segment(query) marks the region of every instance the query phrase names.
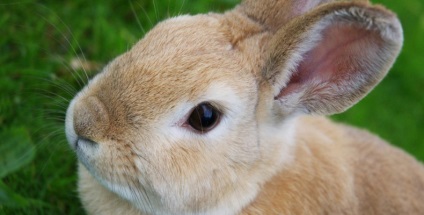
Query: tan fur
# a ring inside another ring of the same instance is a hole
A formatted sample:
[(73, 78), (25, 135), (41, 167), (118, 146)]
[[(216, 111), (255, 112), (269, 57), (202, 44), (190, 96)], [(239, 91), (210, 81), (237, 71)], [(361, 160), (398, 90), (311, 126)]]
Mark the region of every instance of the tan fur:
[[(338, 124), (319, 116), (303, 116), (308, 113), (325, 115), (343, 111), (358, 101), (382, 79), (394, 62), (402, 43), (402, 29), (394, 14), (380, 6), (373, 6), (365, 1), (278, 0), (254, 1), (246, 0), (234, 9), (223, 14), (214, 14), (178, 17), (160, 23), (129, 51), (116, 58), (73, 99), (67, 112), (66, 125), (67, 139), (79, 158), (79, 193), (84, 207), (89, 214), (282, 214), (424, 214), (424, 167), (408, 155), (365, 131)], [(207, 100), (223, 113), (220, 123), (208, 133), (196, 133), (185, 123), (193, 107)], [(326, 58), (310, 59), (311, 56), (330, 56), (327, 64)]]
[(287, 167), (266, 184), (256, 200), (244, 210), (242, 214), (421, 214), (424, 209), (424, 186), (424, 170), (423, 166), (401, 150), (392, 147), (380, 139), (365, 131), (343, 125), (336, 124), (326, 119), (317, 117), (307, 117), (302, 119), (297, 142), (300, 143), (297, 148), (296, 160), (292, 166)]

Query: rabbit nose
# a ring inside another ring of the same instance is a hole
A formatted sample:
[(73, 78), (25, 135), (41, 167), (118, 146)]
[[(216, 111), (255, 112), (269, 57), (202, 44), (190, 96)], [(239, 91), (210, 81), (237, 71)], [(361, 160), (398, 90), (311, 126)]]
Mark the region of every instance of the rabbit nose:
[(99, 142), (107, 129), (109, 123), (109, 119), (107, 111), (103, 103), (96, 97), (90, 96), (91, 97), (84, 98), (75, 104), (74, 111), (74, 128), (77, 135), (81, 138), (89, 140), (93, 142)]

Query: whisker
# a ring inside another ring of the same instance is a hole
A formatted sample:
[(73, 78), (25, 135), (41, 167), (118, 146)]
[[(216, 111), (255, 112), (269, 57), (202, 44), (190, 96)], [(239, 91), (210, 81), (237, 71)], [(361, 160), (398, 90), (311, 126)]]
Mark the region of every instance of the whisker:
[(137, 15), (134, 8), (133, 4), (131, 0), (128, 0), (128, 1), (130, 5), (131, 10), (133, 14), (136, 19), (137, 23), (142, 31), (143, 31), (143, 34), (146, 34), (146, 32), (141, 23), (140, 20)]
[(61, 89), (70, 96), (74, 96), (77, 91), (77, 89), (67, 82), (66, 81), (56, 80), (58, 81), (49, 80), (49, 79), (36, 76), (32, 77), (39, 80), (46, 82), (60, 89)]
[(183, 10), (183, 8), (185, 4), (185, 0), (183, 0), (183, 1), (180, 8), (178, 12), (178, 15), (181, 15)]
[[(60, 16), (56, 16), (59, 20), (65, 27), (70, 34), (72, 39), (75, 41), (82, 56), (84, 61), (88, 61), (87, 60), (79, 42), (76, 39), (76, 38), (73, 33), (69, 26), (68, 26)], [(88, 83), (89, 79), (87, 72), (83, 66), (82, 68), (86, 77), (86, 84)], [(74, 51), (75, 55), (76, 53), (76, 52), (72, 45), (69, 43)], [(79, 57), (78, 56), (78, 60), (79, 60), (81, 64), (81, 61)]]
[[(68, 103), (65, 104), (56, 102), (54, 103), (49, 104), (49, 106), (51, 106), (53, 108), (59, 108), (56, 110), (64, 113), (62, 114), (66, 114), (66, 111), (68, 107)], [(40, 111), (44, 110), (45, 109), (40, 109)], [(46, 98), (48, 98), (47, 95)]]
[[(34, 89), (37, 90), (41, 93), (45, 93), (44, 97), (45, 96), (47, 97), (50, 98), (58, 98), (67, 103), (71, 102), (70, 101), (70, 99), (64, 97), (54, 92), (53, 92), (43, 89), (39, 88), (41, 89)], [(52, 96), (50, 97), (47, 96)]]
[[(41, 112), (48, 113), (53, 113), (53, 112), (55, 113), (66, 114), (66, 110), (67, 106), (59, 106), (64, 109), (52, 108), (34, 108), (34, 110), (43, 111)], [(53, 104), (50, 106), (58, 106), (61, 104)]]
[[(76, 80), (79, 85), (80, 89), (81, 88), (85, 85), (79, 81), (82, 81), (76, 77), (74, 73), (78, 73), (78, 71), (68, 65), (63, 58), (64, 57), (60, 57), (60, 62), (64, 67), (70, 71), (74, 71), (70, 73), (72, 75), (74, 80)], [(70, 87), (74, 89), (71, 91), (77, 92), (76, 88), (75, 88), (70, 84), (66, 82), (62, 81), (61, 82), (66, 86), (59, 86), (58, 84), (54, 84), (61, 88), (67, 86), (67, 88)], [(44, 79), (38, 76), (32, 75), (24, 75), (27, 77), (33, 78), (42, 79), (49, 82), (54, 83), (52, 80), (49, 80), (45, 78)], [(60, 41), (54, 38), (51, 40), (53, 40), (59, 43), (62, 48), (66, 48)], [(42, 47), (41, 46), (39, 49), (45, 51), (47, 54), (48, 50)], [(25, 43), (24, 43), (18, 43), (16, 44), (25, 45)], [(57, 28), (58, 27), (53, 26), (53, 27)]]
[(160, 22), (159, 21), (157, 8), (155, 2), (155, 0), (152, 0), (155, 13), (156, 17), (156, 23)]
[[(61, 31), (57, 25), (52, 22), (42, 15), (40, 14), (38, 14), (41, 18), (56, 29), (61, 35), (69, 45), (69, 46), (74, 54), (77, 56), (78, 56), (76, 50), (69, 39), (68, 38), (63, 31)], [(67, 26), (59, 16), (56, 16), (62, 23), (68, 31), (76, 43), (80, 50), (82, 52), (82, 50), (78, 42), (79, 41), (76, 41), (72, 32), (69, 27), (70, 26)], [(85, 80), (77, 73), (82, 83), (82, 86), (87, 84), (83, 81)], [(53, 14), (56, 14), (48, 8), (42, 5), (39, 6), (49, 11)], [(86, 71), (85, 68), (82, 68), (87, 78), (87, 83), (89, 79)], [(77, 57), (80, 63), (82, 64), (81, 58)], [(86, 62), (84, 54), (82, 53), (81, 53), (83, 56)]]
[[(71, 71), (71, 76), (72, 74), (73, 79), (77, 81), (80, 89), (84, 87), (87, 84), (85, 82), (81, 80), (82, 78), (79, 73), (80, 73), (79, 71), (72, 66), (70, 65), (74, 62), (67, 63), (63, 57), (61, 57), (60, 60), (61, 65), (65, 67), (67, 70)], [(85, 74), (87, 77), (87, 73), (85, 67), (84, 65), (83, 67), (83, 63), (80, 58), (80, 57), (77, 56), (76, 58), (77, 63), (82, 65), (80, 66)], [(87, 83), (89, 82), (89, 79), (87, 79)], [(64, 45), (60, 45), (64, 48), (67, 48), (62, 46)]]
[(165, 18), (169, 18), (170, 16), (170, 0), (168, 0), (167, 9), (167, 17)]
[(150, 27), (152, 27), (154, 24), (150, 18), (150, 17), (144, 8), (143, 5), (142, 5), (138, 2), (136, 2), (143, 12), (145, 16), (149, 22), (150, 23)]
[(65, 122), (65, 118), (64, 117), (60, 117), (48, 116), (50, 117), (46, 117), (45, 119), (53, 121), (53, 120), (63, 122)]

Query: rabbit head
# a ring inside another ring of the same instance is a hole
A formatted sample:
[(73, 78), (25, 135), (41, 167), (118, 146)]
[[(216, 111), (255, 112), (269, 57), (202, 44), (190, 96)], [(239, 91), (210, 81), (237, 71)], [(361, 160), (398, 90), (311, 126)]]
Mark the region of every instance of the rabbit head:
[(234, 214), (255, 198), (262, 184), (292, 161), (296, 144), (294, 137), (296, 129), (296, 116), (303, 114), (330, 114), (343, 111), (358, 101), (382, 79), (391, 66), (399, 51), (402, 43), (402, 29), (395, 15), (380, 6), (373, 6), (365, 2), (333, 2), (314, 0), (301, 0), (261, 1), (245, 0), (234, 9), (225, 13), (177, 17), (161, 22), (127, 52), (113, 60), (76, 95), (69, 106), (66, 118), (66, 132), (69, 143), (76, 153), (79, 160), (99, 183), (144, 213), (165, 214)]

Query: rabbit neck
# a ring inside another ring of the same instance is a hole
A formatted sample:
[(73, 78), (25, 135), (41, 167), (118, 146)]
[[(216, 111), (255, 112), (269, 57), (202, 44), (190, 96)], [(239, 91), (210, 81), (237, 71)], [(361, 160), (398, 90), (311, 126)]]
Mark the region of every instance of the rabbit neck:
[[(340, 214), (350, 210), (355, 215), (354, 209), (357, 204), (353, 187), (354, 181), (348, 161), (349, 157), (347, 150), (342, 141), (343, 133), (339, 126), (325, 118), (317, 117), (301, 117), (298, 121), (296, 128), (295, 141), (295, 147), (291, 162), (286, 162), (272, 178), (263, 185), (262, 189), (254, 201), (243, 210), (242, 214), (275, 214), (275, 211), (279, 211), (279, 214), (319, 214), (330, 211), (330, 214)], [(323, 205), (328, 207), (328, 211), (322, 211)]]

